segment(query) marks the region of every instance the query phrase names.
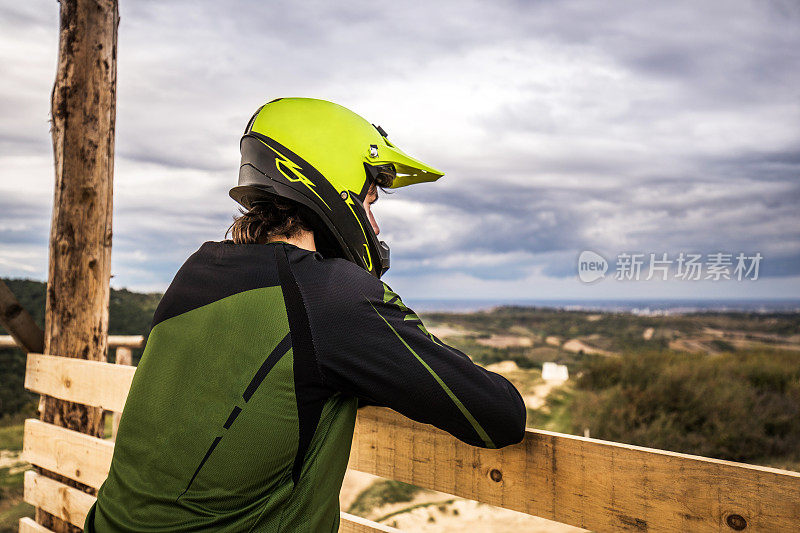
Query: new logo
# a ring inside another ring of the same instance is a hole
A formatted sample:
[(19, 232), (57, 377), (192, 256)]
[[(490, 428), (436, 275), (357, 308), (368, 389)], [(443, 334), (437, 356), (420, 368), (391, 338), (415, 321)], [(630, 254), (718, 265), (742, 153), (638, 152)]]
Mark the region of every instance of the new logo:
[(595, 252), (586, 250), (588, 251), (582, 251), (578, 259), (578, 276), (581, 281), (585, 283), (590, 283), (598, 280), (604, 278), (608, 268), (608, 263), (602, 256)]

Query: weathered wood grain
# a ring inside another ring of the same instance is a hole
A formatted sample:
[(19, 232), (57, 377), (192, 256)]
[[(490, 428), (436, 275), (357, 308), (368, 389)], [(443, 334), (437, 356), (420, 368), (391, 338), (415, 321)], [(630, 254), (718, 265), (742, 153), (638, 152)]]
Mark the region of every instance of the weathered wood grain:
[(25, 420), (22, 458), (32, 464), (97, 489), (107, 477), (113, 453), (114, 446), (112, 442), (33, 419)]
[(28, 354), (26, 369), (25, 386), (29, 390), (56, 398), (116, 412), (122, 412), (136, 367), (41, 354)]
[(729, 525), (747, 524), (747, 531), (800, 531), (800, 473), (706, 458), (537, 430), (528, 429), (523, 443), (498, 450), (479, 449), (463, 444), (442, 431), (410, 420), (388, 409), (368, 407), (359, 410), (349, 467), (354, 469), (596, 531), (701, 532), (728, 532), (737, 530)]
[(24, 501), (50, 514), (62, 521), (82, 529), (87, 513), (97, 498), (78, 489), (64, 484), (33, 471), (26, 471), (24, 478)]
[[(106, 360), (109, 307), (113, 204), (113, 177), (116, 109), (118, 0), (61, 0), (57, 70), (51, 100), (52, 134), (55, 174), (54, 198), (49, 241), (49, 261), (43, 351), (83, 359)], [(42, 395), (40, 407), (41, 420), (101, 437), (104, 430), (103, 410)], [(59, 533), (80, 531), (64, 522), (37, 509), (35, 521)]]

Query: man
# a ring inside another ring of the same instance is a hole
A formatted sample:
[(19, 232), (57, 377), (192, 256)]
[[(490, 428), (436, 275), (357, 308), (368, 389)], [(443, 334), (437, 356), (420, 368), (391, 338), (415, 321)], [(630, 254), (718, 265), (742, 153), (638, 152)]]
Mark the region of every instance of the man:
[(386, 133), (345, 108), (322, 100), (286, 98), (267, 103), (251, 118), (242, 140), (239, 184), (229, 194), (245, 208), (230, 228), (231, 240), (204, 243), (181, 267), (154, 314), (153, 325), (122, 416), (110, 472), (86, 521), (86, 531), (237, 531), (336, 532), (339, 520), (338, 496), (346, 467), (358, 403), (387, 406), (415, 420), (433, 425), (474, 446), (497, 448), (521, 441), (524, 433), (526, 411), (519, 393), (505, 378), (474, 365), (467, 356), (431, 335), (418, 317), (379, 277), (388, 267), (388, 247), (377, 239), (379, 230), (370, 209), (380, 187), (398, 187), (437, 179), (444, 174), (404, 154), (388, 140)]

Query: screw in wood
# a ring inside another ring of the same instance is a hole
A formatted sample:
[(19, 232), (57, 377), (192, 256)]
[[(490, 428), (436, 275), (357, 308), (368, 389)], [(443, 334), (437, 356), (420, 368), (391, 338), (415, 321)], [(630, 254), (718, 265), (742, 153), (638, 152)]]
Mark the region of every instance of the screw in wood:
[(744, 530), (747, 526), (747, 522), (744, 517), (738, 514), (731, 514), (726, 517), (726, 524), (732, 529), (736, 531)]

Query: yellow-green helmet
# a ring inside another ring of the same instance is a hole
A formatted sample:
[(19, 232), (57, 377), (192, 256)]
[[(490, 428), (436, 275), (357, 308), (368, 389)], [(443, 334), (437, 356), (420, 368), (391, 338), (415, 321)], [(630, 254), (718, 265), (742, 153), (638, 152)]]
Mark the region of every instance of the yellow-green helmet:
[(242, 155), (238, 185), (230, 190), (230, 196), (248, 209), (266, 195), (276, 195), (298, 202), (312, 211), (321, 223), (317, 234), (318, 247), (324, 254), (346, 258), (379, 277), (389, 268), (388, 246), (377, 238), (367, 218), (362, 204), (372, 180), (393, 188), (437, 180), (443, 173), (405, 154), (390, 142), (384, 130), (343, 107), (327, 101), (307, 98), (280, 98), (263, 105), (249, 121), (240, 145)]

